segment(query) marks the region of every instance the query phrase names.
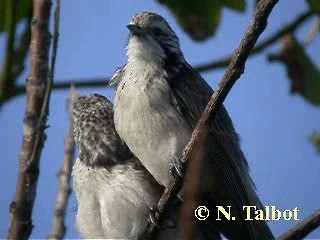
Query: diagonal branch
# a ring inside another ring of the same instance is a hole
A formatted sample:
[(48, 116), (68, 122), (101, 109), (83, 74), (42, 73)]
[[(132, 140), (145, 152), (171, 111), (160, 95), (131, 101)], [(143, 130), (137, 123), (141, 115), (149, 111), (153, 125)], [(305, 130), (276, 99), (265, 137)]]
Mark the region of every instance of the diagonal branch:
[[(312, 11), (308, 11), (303, 13), (296, 18), (293, 22), (288, 25), (272, 35), (268, 38), (262, 41), (254, 47), (250, 53), (250, 57), (255, 55), (261, 52), (276, 42), (280, 39), (286, 34), (290, 32), (293, 32), (302, 24), (314, 14)], [(108, 82), (110, 78), (104, 77), (97, 77), (99, 78), (94, 78), (71, 80), (59, 80), (54, 83), (53, 89), (65, 89), (69, 88), (70, 84), (74, 84), (77, 88), (88, 87), (99, 87), (101, 86), (106, 87)], [(231, 60), (231, 56), (227, 56), (217, 60), (204, 64), (199, 65), (194, 67), (198, 72), (204, 72), (216, 69), (223, 68), (227, 67)], [(13, 96), (19, 95), (25, 93), (25, 86), (17, 86)]]
[(306, 40), (305, 43), (306, 46), (310, 45), (317, 35), (319, 34), (320, 30), (320, 15), (318, 15), (315, 22), (311, 28)]
[(308, 235), (314, 230), (318, 227), (320, 226), (320, 210), (318, 210), (310, 216), (305, 220), (294, 227), (287, 232), (280, 236), (277, 240), (297, 240), (305, 238)]
[(27, 103), (24, 124), (24, 131), (23, 142), (20, 154), (20, 169), (15, 198), (10, 207), (11, 215), (10, 229), (8, 239), (28, 239), (31, 233), (33, 226), (31, 217), (36, 193), (37, 182), (39, 173), (39, 160), (46, 136), (44, 131), (46, 127), (52, 82), (53, 82), (55, 61), (57, 49), (59, 17), (59, 0), (57, 2), (55, 17), (53, 43), (53, 50), (51, 62), (51, 69), (49, 74), (49, 60), (50, 38), (49, 28), (50, 12), (52, 3), (51, 0), (34, 0), (33, 9), (33, 16), (31, 32), (31, 42), (30, 46), (31, 62), (30, 72), (27, 85)]
[[(250, 57), (255, 55), (259, 53), (273, 44), (279, 40), (285, 35), (288, 33), (293, 32), (303, 23), (310, 17), (314, 15), (314, 12), (310, 11), (306, 11), (308, 12), (303, 13), (297, 17), (295, 21), (288, 25), (283, 28), (265, 40), (264, 40), (259, 43), (252, 49), (250, 53)], [(223, 68), (228, 66), (231, 60), (232, 56), (228, 56), (230, 57), (225, 57), (220, 60), (211, 62), (211, 63), (202, 64), (197, 66), (195, 66), (195, 69), (200, 72), (205, 72), (210, 70), (215, 69)]]
[[(190, 140), (183, 152), (181, 157), (181, 161), (184, 166), (186, 165), (188, 161), (201, 166), (202, 158), (198, 158), (193, 153), (197, 151), (196, 145), (197, 145), (199, 139), (202, 139), (205, 135), (205, 131), (210, 115), (212, 120), (219, 110), (228, 93), (244, 71), (246, 61), (250, 52), (254, 46), (262, 32), (263, 32), (267, 25), (267, 19), (278, 0), (260, 0), (256, 6), (254, 15), (246, 32), (238, 48), (231, 59), (226, 72), (224, 75), (222, 80), (213, 94), (195, 128), (193, 132)], [(183, 182), (182, 178), (171, 176), (168, 184), (158, 204), (155, 216), (158, 221), (162, 214), (167, 208), (171, 201), (170, 201), (179, 191)], [(152, 236), (156, 229), (155, 225), (150, 223), (147, 229), (147, 237)], [(190, 176), (199, 178), (199, 171), (197, 176)]]
[(64, 159), (62, 167), (58, 174), (59, 184), (59, 188), (56, 203), (55, 211), (55, 215), (53, 223), (51, 235), (50, 235), (49, 239), (63, 239), (65, 235), (66, 231), (65, 222), (64, 224), (66, 212), (69, 197), (71, 192), (71, 188), (70, 184), (72, 168), (75, 149), (75, 144), (73, 134), (73, 127), (72, 119), (73, 105), (77, 96), (74, 86), (71, 86), (70, 93), (69, 105), (70, 123), (69, 129), (65, 138), (65, 146)]

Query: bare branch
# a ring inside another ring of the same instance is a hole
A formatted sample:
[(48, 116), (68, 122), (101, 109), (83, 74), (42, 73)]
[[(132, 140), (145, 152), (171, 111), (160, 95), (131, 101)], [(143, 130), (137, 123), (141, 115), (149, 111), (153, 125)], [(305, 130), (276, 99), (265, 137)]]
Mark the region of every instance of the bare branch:
[[(250, 56), (253, 56), (259, 53), (279, 40), (285, 35), (288, 33), (292, 33), (293, 32), (303, 23), (310, 17), (314, 15), (313, 11), (308, 11), (296, 17), (295, 21), (280, 30), (265, 40), (262, 41), (253, 48), (250, 52)], [(198, 66), (195, 66), (195, 69), (200, 72), (205, 72), (210, 70), (215, 69), (223, 68), (228, 66), (231, 60), (232, 56), (227, 57), (221, 59), (221, 60), (210, 62), (212, 63), (202, 64)]]
[[(253, 56), (261, 52), (276, 42), (280, 39), (286, 34), (294, 31), (309, 18), (315, 14), (311, 10), (300, 15), (290, 24), (280, 30), (265, 40), (261, 41), (257, 46), (252, 49), (249, 56)], [(108, 82), (109, 82), (110, 78), (104, 77), (93, 78), (72, 80), (57, 80), (54, 84), (52, 88), (55, 89), (65, 89), (69, 88), (70, 84), (74, 84), (77, 88), (88, 87), (99, 87), (101, 86), (106, 87)], [(204, 72), (216, 69), (223, 68), (227, 67), (231, 60), (231, 56), (227, 56), (215, 61), (204, 64), (199, 65), (194, 67), (198, 72)], [(12, 97), (18, 95), (25, 93), (25, 86), (17, 86)]]
[(304, 238), (308, 235), (314, 230), (318, 227), (320, 226), (320, 210), (317, 210), (317, 211), (305, 220), (297, 225), (293, 228), (279, 237), (278, 240), (299, 240)]
[(198, 205), (198, 195), (201, 188), (201, 181), (200, 174), (202, 170), (203, 163), (203, 159), (204, 159), (208, 152), (208, 144), (206, 144), (206, 140), (208, 131), (206, 127), (206, 130), (203, 130), (203, 133), (195, 144), (194, 149), (191, 153), (190, 158), (189, 165), (187, 169), (186, 178), (193, 180), (186, 183), (184, 193), (184, 201), (180, 211), (180, 217), (179, 219), (180, 229), (183, 229), (182, 234), (183, 239), (196, 239), (195, 232), (195, 224), (194, 209), (196, 209)]
[[(261, 34), (267, 26), (267, 19), (278, 0), (260, 0), (256, 6), (254, 15), (246, 32), (238, 48), (231, 59), (226, 72), (224, 75), (222, 80), (212, 96), (193, 132), (190, 140), (183, 152), (181, 158), (182, 163), (186, 165), (189, 158), (190, 162), (196, 161), (200, 167), (202, 163), (202, 158), (195, 157), (193, 153), (196, 149), (195, 145), (197, 145), (198, 140), (204, 136), (209, 116), (213, 119), (215, 115), (219, 110), (224, 100), (234, 84), (243, 72), (244, 72), (245, 64), (251, 50)], [(171, 176), (168, 184), (157, 206), (157, 212), (155, 217), (159, 220), (163, 211), (167, 208), (171, 201), (170, 201), (179, 191), (183, 182), (182, 178)], [(152, 236), (156, 229), (154, 225), (150, 223), (147, 230), (147, 236)], [(196, 176), (197, 178), (201, 176)]]
[(111, 79), (108, 77), (103, 78), (103, 77), (100, 78), (93, 78), (83, 79), (79, 79), (75, 81), (58, 81), (53, 85), (53, 89), (63, 89), (68, 88), (66, 87), (71, 85), (69, 84), (73, 84), (76, 88), (91, 87), (109, 87), (108, 84), (110, 80)]
[[(31, 42), (30, 46), (31, 62), (30, 72), (27, 85), (27, 103), (24, 124), (24, 133), (23, 142), (20, 154), (20, 169), (15, 198), (10, 207), (11, 213), (11, 220), (8, 239), (28, 239), (31, 233), (33, 227), (31, 218), (32, 214), (33, 206), (36, 194), (36, 189), (39, 172), (39, 162), (41, 153), (44, 143), (46, 137), (44, 131), (46, 127), (46, 123), (52, 83), (54, 76), (54, 68), (57, 49), (58, 35), (58, 23), (59, 21), (58, 14), (55, 15), (55, 21), (52, 58), (51, 63), (51, 69), (49, 74), (48, 68), (50, 41), (49, 24), (52, 1), (48, 0), (34, 0), (33, 5), (33, 16), (31, 32)], [(56, 12), (59, 12), (59, 1), (57, 1)]]
[(309, 33), (305, 42), (306, 45), (310, 45), (317, 35), (319, 34), (320, 30), (320, 15), (318, 15), (316, 19), (314, 24), (310, 30), (310, 33)]
[(69, 129), (65, 138), (65, 146), (64, 159), (62, 167), (58, 174), (59, 184), (59, 188), (57, 198), (56, 200), (55, 215), (53, 223), (51, 235), (50, 235), (49, 239), (63, 239), (66, 232), (66, 228), (64, 223), (65, 217), (69, 196), (71, 193), (71, 188), (70, 184), (72, 168), (74, 156), (75, 148), (75, 144), (73, 134), (73, 123), (72, 119), (73, 105), (77, 96), (74, 86), (71, 86), (70, 93), (69, 110), (70, 118)]
[[(66, 89), (70, 87), (71, 84), (75, 86), (77, 88), (99, 87), (109, 87), (108, 84), (108, 83), (110, 80), (110, 78), (106, 77), (98, 77), (96, 78), (79, 79), (72, 81), (74, 80), (59, 80), (53, 83), (52, 89), (58, 90), (62, 89)], [(25, 86), (21, 86), (21, 85), (16, 87), (15, 94), (16, 95), (24, 94), (25, 92)], [(0, 103), (1, 105), (1, 100)]]

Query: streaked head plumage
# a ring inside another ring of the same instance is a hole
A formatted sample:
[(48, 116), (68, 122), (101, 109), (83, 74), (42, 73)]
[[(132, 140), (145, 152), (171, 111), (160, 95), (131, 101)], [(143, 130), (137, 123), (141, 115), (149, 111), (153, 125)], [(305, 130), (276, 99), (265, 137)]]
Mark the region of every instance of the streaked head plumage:
[(87, 165), (93, 167), (101, 167), (106, 168), (125, 161), (132, 157), (132, 154), (125, 143), (120, 138), (115, 129), (113, 117), (114, 117), (113, 104), (106, 98), (97, 94), (86, 96), (80, 96), (75, 102), (73, 106), (73, 129), (75, 141), (79, 147), (80, 153), (79, 159)]
[(151, 12), (140, 12), (142, 13), (135, 14), (127, 27), (130, 31), (130, 38), (128, 48), (128, 55), (130, 61), (130, 55), (135, 55), (141, 58), (145, 58), (148, 60), (153, 57), (163, 60), (172, 54), (182, 56), (179, 40), (177, 36), (168, 23), (163, 17), (155, 13)]

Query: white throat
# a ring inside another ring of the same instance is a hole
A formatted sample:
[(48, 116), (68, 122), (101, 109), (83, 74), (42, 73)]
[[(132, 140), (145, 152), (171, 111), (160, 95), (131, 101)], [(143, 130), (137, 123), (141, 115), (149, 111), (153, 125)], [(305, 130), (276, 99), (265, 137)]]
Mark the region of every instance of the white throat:
[(143, 37), (131, 36), (128, 44), (127, 49), (128, 63), (144, 61), (151, 65), (153, 64), (157, 65), (162, 64), (166, 57), (165, 53), (160, 45), (150, 36)]

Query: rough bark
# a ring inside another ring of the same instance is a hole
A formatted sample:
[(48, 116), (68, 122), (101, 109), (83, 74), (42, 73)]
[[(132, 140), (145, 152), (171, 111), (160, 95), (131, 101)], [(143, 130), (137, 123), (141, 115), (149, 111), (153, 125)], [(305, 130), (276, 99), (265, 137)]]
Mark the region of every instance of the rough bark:
[(73, 135), (73, 128), (72, 119), (73, 105), (76, 98), (77, 97), (75, 92), (74, 87), (71, 87), (69, 103), (69, 109), (70, 119), (69, 128), (67, 134), (65, 138), (65, 146), (64, 159), (62, 167), (58, 174), (59, 186), (57, 197), (56, 201), (55, 212), (51, 234), (49, 238), (52, 239), (63, 239), (66, 233), (65, 220), (66, 211), (69, 197), (71, 193), (71, 187), (70, 183), (73, 163), (75, 148), (75, 143)]
[(51, 0), (34, 0), (33, 11), (33, 16), (31, 30), (31, 38), (30, 49), (31, 61), (30, 72), (27, 81), (27, 101), (24, 122), (23, 142), (20, 153), (20, 165), (19, 174), (14, 201), (10, 205), (11, 218), (8, 239), (28, 239), (33, 227), (32, 220), (32, 213), (36, 192), (37, 183), (39, 172), (39, 161), (42, 148), (44, 144), (45, 136), (44, 130), (46, 125), (46, 116), (41, 116), (45, 97), (49, 70), (48, 64), (50, 43), (49, 22), (50, 18)]

